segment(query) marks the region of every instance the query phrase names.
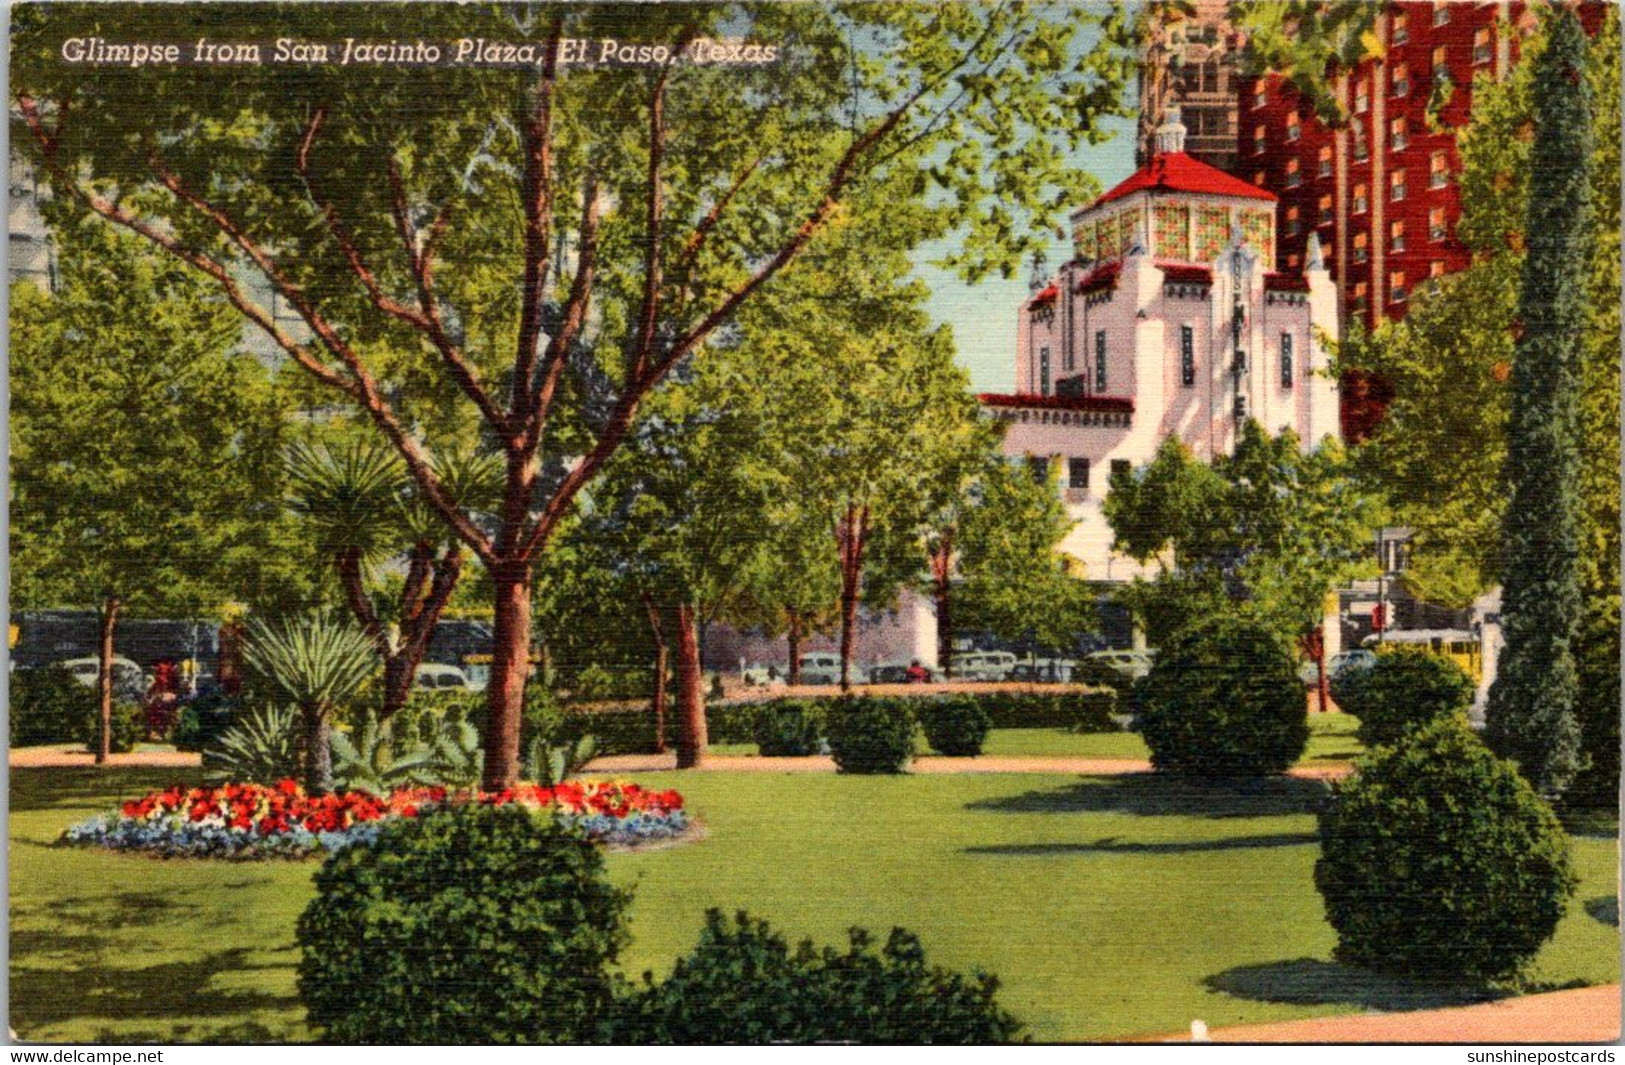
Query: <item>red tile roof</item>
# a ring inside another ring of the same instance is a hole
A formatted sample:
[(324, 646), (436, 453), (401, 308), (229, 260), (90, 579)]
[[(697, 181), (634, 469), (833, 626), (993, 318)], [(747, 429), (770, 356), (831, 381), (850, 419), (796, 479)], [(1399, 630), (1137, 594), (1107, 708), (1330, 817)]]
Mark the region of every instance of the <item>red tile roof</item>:
[(1251, 198), (1273, 202), (1278, 200), (1276, 195), (1200, 161), (1183, 152), (1159, 154), (1133, 175), (1098, 198), (1091, 206), (1097, 207), (1140, 191), (1149, 189), (1186, 193)]
[(1029, 301), (1030, 305), (1035, 305), (1053, 300), (1058, 296), (1058, 289), (1057, 285), (1052, 283), (1038, 293)]
[(1083, 276), (1077, 283), (1075, 291), (1080, 294), (1114, 286), (1123, 267), (1119, 259), (1098, 264)]
[(980, 393), (977, 398), (984, 406), (1008, 408), (1052, 409), (1122, 413), (1132, 413), (1134, 409), (1133, 397), (1089, 396), (1074, 396), (1066, 397), (1057, 395)]

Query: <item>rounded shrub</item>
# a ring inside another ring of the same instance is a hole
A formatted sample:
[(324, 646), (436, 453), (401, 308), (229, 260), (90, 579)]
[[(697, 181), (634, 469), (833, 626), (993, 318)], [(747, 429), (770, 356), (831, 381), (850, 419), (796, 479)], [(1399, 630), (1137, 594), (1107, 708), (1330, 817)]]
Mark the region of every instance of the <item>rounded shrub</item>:
[(753, 737), (761, 755), (769, 757), (802, 757), (821, 753), (824, 715), (816, 704), (805, 700), (776, 700), (764, 704), (756, 711), (753, 724)]
[(873, 697), (856, 697), (838, 700), (827, 714), (826, 725), (831, 752), (840, 772), (858, 774), (900, 773), (905, 769), (912, 755), (916, 722), (907, 700)]
[(1303, 688), (1296, 674), (1295, 659), (1287, 644), (1262, 628), (1231, 618), (1216, 618), (1194, 625), (1166, 642), (1149, 674), (1134, 688), (1140, 728), (1156, 769), (1190, 777), (1254, 777), (1284, 772), (1303, 754), (1309, 734)]
[(96, 692), (77, 681), (69, 670), (58, 666), (16, 670), (10, 677), (10, 746), (17, 747), (80, 741), (84, 739), (87, 720), (96, 713)]
[(625, 914), (631, 894), (608, 884), (599, 850), (577, 833), (521, 806), (470, 804), (385, 823), (373, 844), (348, 848), (332, 856), (315, 876), (316, 896), (297, 922), (297, 938), (303, 952), (297, 983), (311, 1022), (333, 1042), (423, 1044), (575, 1042), (594, 1040), (609, 1015), (615, 982), (608, 970), (626, 941)]
[(1395, 646), (1380, 653), (1374, 665), (1365, 669), (1345, 670), (1337, 679), (1333, 695), (1340, 708), (1359, 719), (1358, 738), (1368, 747), (1393, 743), (1408, 731), (1443, 717), (1465, 712), (1472, 704), (1476, 688), (1470, 676), (1452, 660), (1415, 646)]
[(1018, 1041), (1023, 1025), (996, 1002), (997, 978), (981, 973), (966, 976), (926, 964), (918, 937), (895, 928), (878, 952), (869, 933), (853, 928), (846, 952), (805, 942), (795, 949), (767, 923), (739, 913), (731, 924), (712, 909), (695, 951), (679, 959), (670, 977), (656, 985), (651, 981), (626, 999), (615, 1041), (619, 1043), (715, 1043), (719, 1038), (738, 1043), (987, 1044)]
[[(109, 753), (126, 753), (131, 751), (147, 732), (147, 714), (140, 704), (125, 702), (114, 702), (111, 707), (109, 725)], [(95, 751), (99, 745), (100, 731), (100, 718), (94, 692), (92, 692), (89, 711), (84, 718), (78, 736), (89, 750)]]
[(920, 708), (919, 719), (929, 746), (939, 754), (955, 757), (973, 757), (980, 754), (991, 726), (991, 718), (973, 697), (952, 696), (924, 702)]
[(1481, 980), (1513, 975), (1553, 933), (1576, 886), (1567, 840), (1556, 816), (1509, 762), (1495, 757), (1469, 729), (1463, 716), (1435, 720), (1409, 735), (1405, 744), (1378, 749), (1356, 764), (1356, 774), (1334, 786), (1331, 804), (1320, 813), (1321, 854), (1314, 879), (1339, 940), (1336, 956), (1345, 962), (1399, 975)]

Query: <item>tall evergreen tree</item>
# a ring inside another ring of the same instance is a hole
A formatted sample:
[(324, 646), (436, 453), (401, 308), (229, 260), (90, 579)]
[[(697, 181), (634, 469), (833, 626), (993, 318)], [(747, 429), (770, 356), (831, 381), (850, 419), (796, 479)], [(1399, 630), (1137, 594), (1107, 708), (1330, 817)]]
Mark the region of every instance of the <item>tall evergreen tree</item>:
[(1579, 537), (1580, 523), (1578, 421), (1580, 345), (1585, 323), (1585, 275), (1589, 262), (1590, 185), (1587, 165), (1591, 157), (1590, 88), (1584, 75), (1585, 41), (1577, 16), (1567, 10), (1554, 18), (1548, 47), (1534, 70), (1535, 140), (1532, 146), (1526, 256), (1519, 302), (1519, 337), (1515, 351), (1505, 476), (1511, 495), (1503, 526), (1503, 620), (1506, 642), (1488, 709), (1488, 738), (1496, 751), (1517, 760), (1524, 775), (1547, 797), (1560, 797), (1581, 767), (1580, 732), (1575, 713), (1578, 685), (1574, 646), (1581, 616)]

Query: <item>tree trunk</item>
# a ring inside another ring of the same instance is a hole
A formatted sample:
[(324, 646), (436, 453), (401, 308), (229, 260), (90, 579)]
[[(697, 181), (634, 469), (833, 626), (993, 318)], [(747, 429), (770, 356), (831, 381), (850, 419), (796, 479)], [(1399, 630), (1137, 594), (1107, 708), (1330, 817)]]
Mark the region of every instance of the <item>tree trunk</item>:
[(495, 587), (495, 615), (492, 670), (487, 693), (488, 716), (485, 728), (483, 786), (486, 791), (501, 791), (517, 782), (520, 766), (519, 735), (524, 689), (528, 674), (531, 625), (531, 567), (524, 563), (492, 567), (492, 577)]
[(677, 768), (691, 768), (699, 766), (702, 762), (708, 741), (696, 612), (690, 604), (682, 603), (676, 607), (677, 664), (679, 732)]
[(303, 753), (304, 787), (308, 795), (317, 796), (329, 794), (333, 786), (331, 748), (331, 728), (329, 708), (318, 703), (301, 707), (304, 728)]
[(650, 594), (644, 593), (642, 597), (647, 613), (656, 648), (653, 675), (652, 709), (655, 721), (655, 753), (663, 753), (667, 750), (666, 731), (666, 689), (668, 673), (668, 650), (660, 621), (659, 610)]
[(99, 659), (98, 678), (98, 727), (95, 748), (95, 764), (102, 765), (106, 763), (110, 753), (113, 695), (114, 636), (121, 607), (121, 599), (110, 590), (106, 594), (100, 617), (98, 655)]
[(384, 652), (385, 686), (378, 720), (386, 720), (405, 706), (410, 697), (417, 667), (422, 663), (445, 605), (461, 579), (462, 551), (456, 546), (449, 547), (441, 559), (434, 561), (432, 545), (420, 544), (414, 548), (413, 568), (409, 575), (403, 594), (399, 646), (391, 652), (381, 638), (380, 645)]
[(861, 594), (860, 582), (868, 512), (868, 508), (849, 505), (838, 530), (841, 576), (841, 629), (840, 640), (841, 674), (840, 686), (843, 693), (851, 690), (851, 670), (858, 610)]
[(1318, 679), (1318, 696), (1320, 713), (1326, 713), (1329, 709), (1329, 680), (1327, 673), (1324, 638), (1316, 640)]
[(953, 630), (950, 598), (953, 533), (950, 528), (944, 535), (932, 553), (930, 558), (936, 614), (938, 667), (944, 679), (951, 679), (952, 634)]
[(788, 627), (787, 638), (789, 658), (787, 677), (787, 684), (793, 687), (800, 684), (801, 667), (800, 662), (803, 631), (803, 621), (800, 611), (790, 610), (788, 614)]

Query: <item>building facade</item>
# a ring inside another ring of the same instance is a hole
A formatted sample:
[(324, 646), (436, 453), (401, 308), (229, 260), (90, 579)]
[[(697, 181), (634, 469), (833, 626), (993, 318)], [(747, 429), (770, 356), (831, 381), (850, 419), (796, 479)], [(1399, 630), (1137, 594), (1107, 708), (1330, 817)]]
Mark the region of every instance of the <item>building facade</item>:
[(1151, 4), (1138, 72), (1139, 119), (1135, 165), (1143, 165), (1154, 155), (1156, 130), (1167, 120), (1170, 109), (1178, 108), (1187, 131), (1186, 151), (1192, 157), (1225, 170), (1234, 164), (1237, 147), (1239, 66), (1237, 62), (1242, 40), (1229, 22), (1227, 0), (1197, 0), (1186, 10), (1178, 4)]
[(1112, 469), (1145, 465), (1167, 437), (1176, 437), (1204, 461), (1232, 450), (1242, 421), (1250, 416), (1272, 431), (1293, 430), (1307, 447), (1339, 431), (1338, 402), (1323, 341), (1339, 337), (1335, 288), (1318, 254), (1296, 271), (1277, 270), (1277, 198), (1184, 153), (1184, 132), (1176, 110), (1159, 133), (1158, 153), (1138, 172), (1072, 216), (1075, 257), (1039, 287), (1018, 313), (1016, 393), (981, 395), (983, 406), (1006, 423), (1005, 452), (1047, 465), (1057, 476), (1075, 526), (1060, 548), (1083, 562), (1089, 579), (1125, 580), (1141, 572), (1132, 561), (1115, 554), (1102, 509)]

